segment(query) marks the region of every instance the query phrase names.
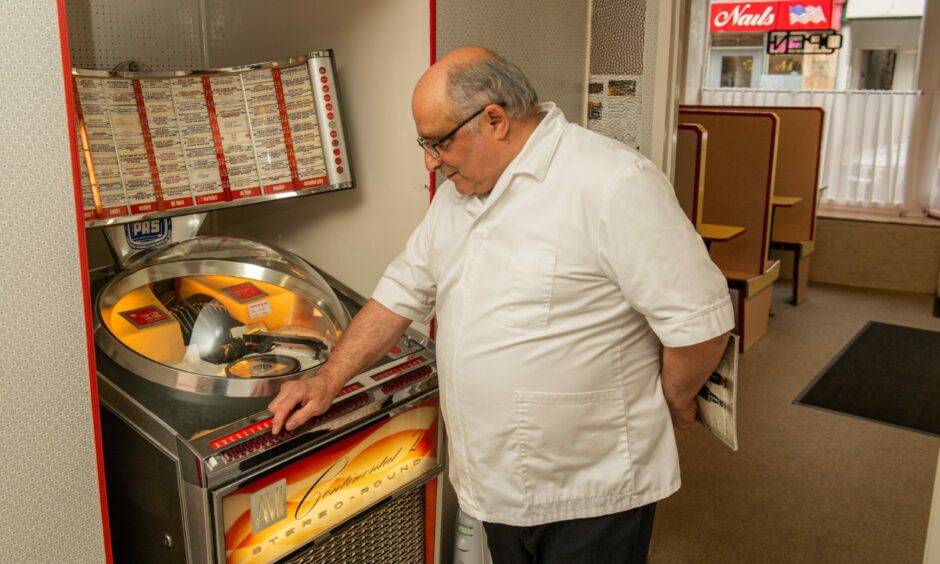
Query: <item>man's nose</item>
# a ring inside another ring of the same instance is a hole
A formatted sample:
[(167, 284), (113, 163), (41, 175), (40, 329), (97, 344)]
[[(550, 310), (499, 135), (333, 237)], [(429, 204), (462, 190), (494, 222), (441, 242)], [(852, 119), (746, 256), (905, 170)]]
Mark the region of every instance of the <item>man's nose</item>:
[(424, 151), (425, 163), (426, 169), (429, 171), (434, 171), (441, 167), (443, 163), (441, 157), (435, 157), (428, 152), (429, 151)]

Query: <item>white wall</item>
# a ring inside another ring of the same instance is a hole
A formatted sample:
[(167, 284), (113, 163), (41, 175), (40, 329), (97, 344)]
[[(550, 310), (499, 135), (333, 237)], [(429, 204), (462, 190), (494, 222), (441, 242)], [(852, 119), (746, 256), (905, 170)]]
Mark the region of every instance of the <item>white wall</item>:
[(362, 0), (338, 2), (292, 0), (266, 4), (250, 0), (209, 0), (207, 10), (210, 63), (215, 67), (271, 60), (327, 48), (334, 48), (348, 148), (356, 183), (355, 190), (299, 198), (222, 211), (216, 215), (218, 232), (247, 237), (286, 248), (303, 256), (356, 291), (368, 297), (388, 262), (396, 255), (425, 212), (429, 200), (428, 181), (411, 116), (410, 101), (413, 86), (430, 63), (428, 2), (414, 0)]
[(0, 84), (0, 188), (3, 194), (0, 255), (2, 282), (0, 296), (0, 326), (6, 355), (0, 378), (0, 417), (2, 424), (2, 489), (0, 493), (0, 558), (5, 562), (104, 562), (104, 550), (93, 427), (93, 403), (91, 398), (81, 266), (78, 245), (74, 189), (67, 112), (56, 3), (9, 0), (0, 12), (0, 67), (6, 72)]
[(470, 44), (481, 45), (499, 53), (522, 69), (538, 93), (541, 101), (555, 101), (569, 121), (583, 124), (585, 117), (587, 43), (589, 0), (518, 0), (510, 3), (500, 0), (478, 0), (474, 2), (437, 0), (437, 54), (439, 58), (455, 48)]

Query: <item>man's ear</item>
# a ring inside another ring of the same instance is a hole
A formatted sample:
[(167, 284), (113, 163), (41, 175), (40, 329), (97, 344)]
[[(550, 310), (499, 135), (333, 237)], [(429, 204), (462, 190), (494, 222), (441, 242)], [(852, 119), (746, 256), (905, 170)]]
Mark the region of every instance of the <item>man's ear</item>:
[(484, 126), (492, 131), (497, 140), (503, 140), (508, 137), (510, 128), (509, 117), (504, 108), (497, 104), (491, 104), (484, 110)]

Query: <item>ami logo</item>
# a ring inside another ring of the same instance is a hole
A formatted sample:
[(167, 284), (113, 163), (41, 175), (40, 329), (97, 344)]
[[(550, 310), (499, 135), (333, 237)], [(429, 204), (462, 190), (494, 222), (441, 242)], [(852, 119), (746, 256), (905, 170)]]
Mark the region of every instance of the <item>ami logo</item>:
[(172, 220), (168, 218), (135, 222), (126, 224), (124, 228), (126, 239), (130, 248), (137, 250), (152, 249), (160, 246), (169, 241), (172, 233)]
[(256, 534), (267, 527), (285, 518), (287, 514), (286, 491), (286, 479), (282, 479), (273, 484), (252, 494), (250, 498), (250, 513), (252, 534)]

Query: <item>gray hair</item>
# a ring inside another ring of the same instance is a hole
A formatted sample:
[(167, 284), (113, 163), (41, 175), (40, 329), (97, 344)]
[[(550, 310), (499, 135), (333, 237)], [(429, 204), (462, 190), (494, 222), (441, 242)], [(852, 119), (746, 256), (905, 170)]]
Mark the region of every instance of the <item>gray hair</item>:
[(520, 68), (496, 54), (494, 57), (452, 67), (448, 72), (448, 93), (453, 103), (454, 119), (462, 119), (488, 104), (501, 102), (508, 115), (513, 118), (523, 118), (533, 113), (539, 97)]

